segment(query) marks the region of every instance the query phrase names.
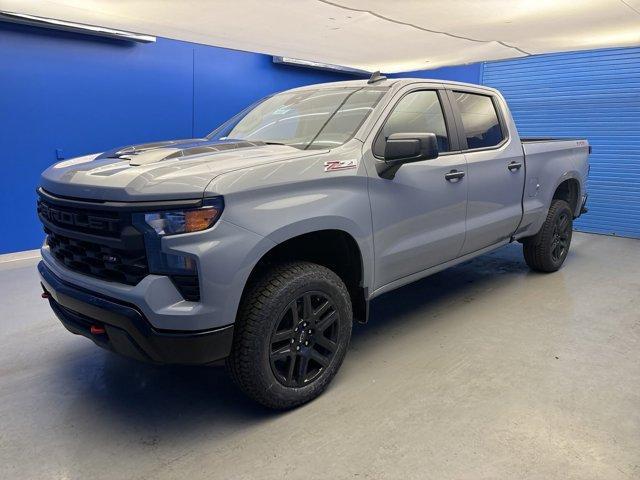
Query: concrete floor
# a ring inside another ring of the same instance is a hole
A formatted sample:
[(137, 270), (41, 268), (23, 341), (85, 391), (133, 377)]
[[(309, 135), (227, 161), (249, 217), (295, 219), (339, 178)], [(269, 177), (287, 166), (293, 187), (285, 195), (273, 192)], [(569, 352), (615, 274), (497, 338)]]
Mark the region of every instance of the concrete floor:
[(173, 479), (310, 478), (435, 479), (640, 479), (640, 241), (576, 233), (569, 258), (560, 273), (548, 275), (530, 273), (523, 262), (519, 245), (513, 245), (374, 300), (370, 325), (355, 328), (352, 345), (341, 372), (325, 394), (307, 406), (285, 414), (268, 412), (245, 399), (231, 384), (222, 368), (160, 368), (128, 361), (97, 348), (88, 340), (66, 333), (41, 298), (33, 260), (0, 264), (0, 477), (10, 479), (93, 479), (110, 478)]

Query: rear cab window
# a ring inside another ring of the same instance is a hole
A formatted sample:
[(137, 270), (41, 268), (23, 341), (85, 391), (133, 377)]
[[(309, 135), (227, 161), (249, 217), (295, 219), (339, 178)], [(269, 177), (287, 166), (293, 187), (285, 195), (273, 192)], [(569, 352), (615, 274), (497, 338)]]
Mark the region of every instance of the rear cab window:
[(495, 147), (501, 143), (505, 138), (496, 107), (492, 97), (488, 95), (459, 91), (453, 91), (452, 93), (460, 114), (464, 130), (463, 135), (466, 139), (468, 149), (475, 149)]

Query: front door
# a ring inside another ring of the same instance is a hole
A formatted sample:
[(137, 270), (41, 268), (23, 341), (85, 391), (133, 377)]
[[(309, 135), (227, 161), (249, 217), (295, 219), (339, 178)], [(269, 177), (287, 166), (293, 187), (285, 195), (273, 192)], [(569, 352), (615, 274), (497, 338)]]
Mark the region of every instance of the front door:
[[(449, 132), (453, 133), (452, 119), (444, 114), (451, 111), (446, 95), (437, 89), (421, 89), (402, 93), (381, 128), (373, 133), (364, 154), (367, 165), (372, 214), (375, 256), (375, 289), (455, 258), (459, 255), (464, 241), (467, 198), (466, 164), (463, 153), (451, 151), (457, 147), (457, 141)], [(385, 179), (378, 176), (374, 167), (375, 162), (383, 159), (385, 139), (393, 133), (436, 133), (440, 155), (435, 159), (406, 164), (399, 169), (393, 179)]]

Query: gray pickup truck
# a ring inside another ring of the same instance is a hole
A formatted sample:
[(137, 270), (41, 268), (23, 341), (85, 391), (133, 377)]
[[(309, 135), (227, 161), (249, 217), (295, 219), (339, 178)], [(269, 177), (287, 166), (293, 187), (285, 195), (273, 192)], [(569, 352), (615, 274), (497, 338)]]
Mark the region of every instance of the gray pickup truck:
[(368, 80), (306, 86), (266, 97), (235, 116), (204, 138), (168, 141), (127, 147), (56, 163), (42, 174), (37, 212), (47, 235), (38, 267), (45, 297), (68, 331), (91, 338), (97, 345), (134, 358), (155, 363), (208, 364), (224, 359), (234, 380), (245, 393), (266, 406), (281, 409), (300, 405), (319, 395), (333, 378), (345, 357), (354, 321), (366, 322), (371, 298), (515, 241), (522, 242), (525, 262), (534, 270), (553, 273), (564, 263), (571, 241), (573, 219), (585, 211), (589, 145), (585, 139), (521, 139), (503, 97), (494, 89), (467, 84), (419, 79), (388, 79), (377, 75)]

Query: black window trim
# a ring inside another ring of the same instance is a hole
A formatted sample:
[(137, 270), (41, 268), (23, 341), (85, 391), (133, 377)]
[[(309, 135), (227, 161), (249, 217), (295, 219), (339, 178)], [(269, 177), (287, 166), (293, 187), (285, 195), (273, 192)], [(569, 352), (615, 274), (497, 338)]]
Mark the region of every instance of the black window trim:
[[(374, 148), (378, 139), (382, 132), (389, 118), (393, 113), (401, 101), (409, 94), (421, 91), (430, 91), (435, 92), (438, 97), (445, 123), (450, 150), (446, 152), (439, 153), (439, 157), (448, 155), (461, 153), (461, 146), (454, 121), (455, 115), (449, 98), (445, 88), (436, 86), (431, 87), (427, 86), (419, 86), (405, 92), (396, 100), (391, 109), (385, 117), (374, 137), (371, 146), (371, 152), (373, 157), (379, 160), (384, 160), (384, 157), (376, 155)], [(453, 131), (456, 135), (451, 135)]]
[[(447, 88), (446, 90), (456, 123), (458, 134), (458, 140), (462, 152), (466, 153), (470, 153), (494, 150), (498, 150), (510, 141), (510, 135), (505, 120), (502, 109), (498, 101), (497, 97), (489, 92), (480, 92), (475, 90), (460, 88)], [(463, 126), (461, 113), (453, 93), (458, 93), (473, 94), (490, 98), (497, 115), (498, 120), (503, 138), (501, 142), (495, 145), (488, 147), (468, 148), (466, 133)]]

